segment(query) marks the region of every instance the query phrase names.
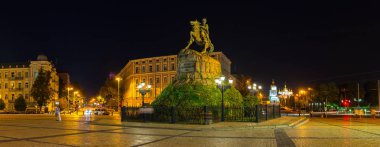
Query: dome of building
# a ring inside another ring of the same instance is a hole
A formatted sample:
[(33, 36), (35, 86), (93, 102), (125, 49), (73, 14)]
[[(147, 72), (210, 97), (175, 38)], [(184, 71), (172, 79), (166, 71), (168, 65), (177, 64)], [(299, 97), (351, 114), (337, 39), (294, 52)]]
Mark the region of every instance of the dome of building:
[(48, 61), (48, 60), (47, 56), (46, 56), (42, 54), (40, 54), (39, 56), (38, 54), (37, 60), (40, 61)]

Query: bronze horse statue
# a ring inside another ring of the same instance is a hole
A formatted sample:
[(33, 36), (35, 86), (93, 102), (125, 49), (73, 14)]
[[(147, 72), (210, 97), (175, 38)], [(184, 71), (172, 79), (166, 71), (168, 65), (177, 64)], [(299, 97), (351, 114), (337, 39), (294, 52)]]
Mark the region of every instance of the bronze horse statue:
[(214, 47), (210, 40), (208, 28), (208, 24), (206, 24), (206, 20), (204, 17), (202, 25), (198, 20), (193, 21), (189, 21), (192, 26), (192, 30), (190, 33), (190, 39), (187, 46), (186, 45), (185, 49), (189, 49), (190, 45), (195, 41), (197, 45), (202, 46), (203, 46), (203, 49), (201, 53), (203, 54), (207, 52), (207, 49), (209, 49), (208, 53), (212, 53), (214, 49)]

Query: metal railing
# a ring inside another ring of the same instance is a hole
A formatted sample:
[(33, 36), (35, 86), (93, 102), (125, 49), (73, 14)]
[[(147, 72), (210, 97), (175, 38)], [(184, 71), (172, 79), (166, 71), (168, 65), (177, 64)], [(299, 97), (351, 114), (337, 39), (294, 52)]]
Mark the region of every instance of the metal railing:
[[(205, 106), (201, 107), (177, 107), (161, 106), (152, 108), (131, 107), (123, 107), (122, 112), (122, 121), (158, 122), (175, 123), (205, 124), (208, 124), (208, 122), (221, 122), (221, 107), (209, 107)], [(260, 122), (280, 117), (280, 105), (257, 105), (250, 107), (225, 107), (225, 121), (238, 122)], [(148, 109), (152, 109), (154, 110), (148, 113), (143, 112)]]

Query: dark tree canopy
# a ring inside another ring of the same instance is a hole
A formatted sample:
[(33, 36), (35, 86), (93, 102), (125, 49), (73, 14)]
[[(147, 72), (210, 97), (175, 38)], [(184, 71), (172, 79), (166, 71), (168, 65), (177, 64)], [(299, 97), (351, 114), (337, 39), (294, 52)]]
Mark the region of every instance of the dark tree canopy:
[(3, 110), (5, 107), (5, 103), (2, 98), (1, 100), (0, 98), (0, 110)]
[(41, 109), (46, 103), (53, 95), (53, 91), (50, 86), (51, 74), (51, 72), (49, 71), (43, 71), (41, 68), (36, 79), (32, 87), (31, 91), (31, 95), (37, 103), (40, 108)]
[(15, 101), (15, 102), (14, 106), (17, 111), (25, 111), (27, 105), (25, 100), (21, 94)]

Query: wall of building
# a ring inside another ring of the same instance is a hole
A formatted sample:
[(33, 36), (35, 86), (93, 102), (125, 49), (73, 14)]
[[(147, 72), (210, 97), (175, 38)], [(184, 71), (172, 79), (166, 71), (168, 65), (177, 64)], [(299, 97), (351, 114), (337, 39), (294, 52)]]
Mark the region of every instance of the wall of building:
[(30, 93), (34, 82), (36, 77), (38, 76), (38, 72), (41, 68), (46, 71), (51, 71), (52, 79), (50, 82), (51, 88), (55, 91), (53, 95), (54, 99), (58, 98), (58, 91), (59, 83), (58, 76), (54, 67), (49, 61), (33, 61), (29, 62), (22, 63), (0, 64), (0, 99), (3, 99), (6, 105), (6, 110), (14, 110), (14, 103), (15, 99), (22, 95), (26, 101), (28, 106), (32, 106), (36, 103)]

